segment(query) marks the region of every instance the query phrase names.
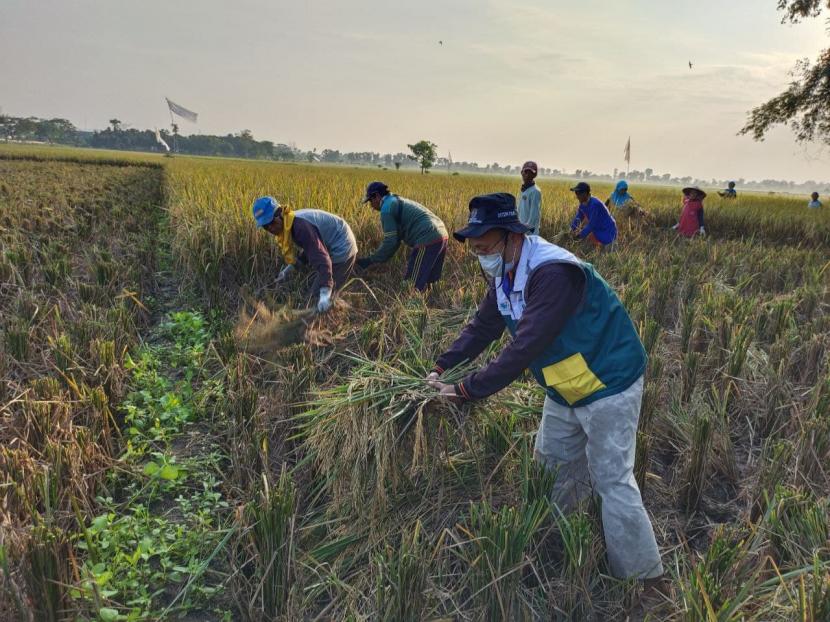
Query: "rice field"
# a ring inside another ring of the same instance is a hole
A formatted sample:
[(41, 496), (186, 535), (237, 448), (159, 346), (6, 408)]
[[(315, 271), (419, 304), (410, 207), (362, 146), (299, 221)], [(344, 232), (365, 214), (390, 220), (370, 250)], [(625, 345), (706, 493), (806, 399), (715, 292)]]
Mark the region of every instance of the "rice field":
[[(398, 193), (428, 205), (453, 229), (466, 221), (468, 198), (484, 192), (518, 191), (517, 179), (192, 158), (28, 149), (0, 152), (0, 413), (2, 613), (31, 620), (624, 620), (637, 589), (609, 576), (596, 503), (563, 517), (547, 501), (554, 477), (533, 462), (532, 445), (544, 395), (528, 376), (484, 402), (459, 407), (439, 400), (421, 380), (470, 316), (486, 287), (475, 263), (452, 242), (441, 284), (425, 299), (402, 283), (404, 254), (351, 280), (333, 312), (319, 318), (303, 311), (302, 279), (290, 288), (275, 287), (279, 256), (271, 238), (253, 226), (249, 205), (260, 194), (340, 214), (350, 222), (363, 252), (374, 249), (381, 235), (377, 214), (359, 202), (366, 183), (379, 177)], [(649, 225), (623, 228), (616, 253), (597, 254), (562, 235), (577, 208), (566, 182), (543, 180), (543, 233), (592, 263), (621, 296), (650, 355), (635, 469), (672, 584), (671, 598), (653, 620), (830, 620), (830, 471), (830, 291), (830, 216), (806, 209), (806, 197), (743, 194), (735, 201), (706, 198), (707, 240), (679, 241), (670, 228), (680, 214), (679, 190), (635, 185), (630, 190), (652, 217)], [(593, 193), (604, 200), (611, 189), (599, 185)]]

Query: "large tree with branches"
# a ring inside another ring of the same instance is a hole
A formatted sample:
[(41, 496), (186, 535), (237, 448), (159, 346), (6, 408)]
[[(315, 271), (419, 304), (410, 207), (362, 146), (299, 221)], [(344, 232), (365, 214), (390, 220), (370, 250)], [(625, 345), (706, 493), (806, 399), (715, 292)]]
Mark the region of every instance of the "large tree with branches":
[[(814, 63), (806, 59), (799, 62), (793, 72), (793, 80), (787, 90), (751, 111), (748, 121), (740, 133), (750, 134), (757, 140), (762, 140), (768, 131), (775, 125), (784, 124), (790, 127), (799, 141), (820, 141), (830, 144), (830, 49), (825, 49)], [(778, 9), (784, 13), (783, 22), (797, 23), (803, 19), (818, 17), (824, 8), (830, 9), (830, 0), (778, 0)]]

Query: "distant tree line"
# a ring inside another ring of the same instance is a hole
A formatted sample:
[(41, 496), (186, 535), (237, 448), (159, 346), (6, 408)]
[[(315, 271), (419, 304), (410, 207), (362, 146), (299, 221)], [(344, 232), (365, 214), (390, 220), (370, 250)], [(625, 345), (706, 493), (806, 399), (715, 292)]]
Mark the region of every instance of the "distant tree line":
[[(265, 140), (256, 140), (249, 129), (223, 136), (198, 134), (180, 135), (177, 126), (173, 124), (172, 131), (160, 130), (160, 135), (171, 148), (182, 154), (260, 159), (287, 162), (318, 162), (356, 166), (367, 166), (383, 169), (420, 169), (425, 173), (429, 168), (448, 173), (475, 173), (520, 175), (520, 165), (481, 164), (468, 161), (454, 161), (449, 157), (438, 157), (435, 144), (428, 141), (420, 141), (410, 146), (410, 153), (344, 152), (331, 148), (303, 150), (293, 145)], [(157, 143), (154, 131), (125, 128), (119, 119), (113, 118), (106, 129), (92, 132), (79, 130), (70, 121), (60, 118), (48, 119), (0, 115), (0, 140), (35, 142), (118, 150), (164, 152), (163, 147)], [(612, 174), (593, 172), (587, 169), (580, 169), (570, 172), (563, 169), (539, 167), (539, 175), (546, 177), (613, 182), (620, 179), (653, 184), (680, 185), (725, 186), (729, 180), (699, 179), (688, 176), (679, 177), (666, 173), (660, 174), (649, 168), (629, 172), (614, 170)], [(767, 179), (760, 181), (735, 180), (738, 188), (795, 192), (830, 192), (830, 183), (811, 181), (799, 184), (786, 180)], [(413, 147), (418, 147), (416, 156)]]
[(83, 144), (82, 133), (68, 120), (59, 118), (49, 119), (41, 119), (34, 117), (21, 118), (4, 115), (0, 115), (0, 139), (23, 140), (72, 145), (78, 145)]

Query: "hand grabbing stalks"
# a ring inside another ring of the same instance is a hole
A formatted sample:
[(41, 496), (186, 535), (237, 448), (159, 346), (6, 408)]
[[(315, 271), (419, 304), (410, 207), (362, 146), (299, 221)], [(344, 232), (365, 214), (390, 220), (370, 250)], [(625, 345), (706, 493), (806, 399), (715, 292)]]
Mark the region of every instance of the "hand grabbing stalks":
[(444, 383), (439, 380), (439, 374), (436, 372), (431, 372), (425, 379), (426, 383), (431, 387), (439, 391), (439, 396), (454, 402), (459, 403), (463, 401), (463, 396), (458, 395), (453, 384)]

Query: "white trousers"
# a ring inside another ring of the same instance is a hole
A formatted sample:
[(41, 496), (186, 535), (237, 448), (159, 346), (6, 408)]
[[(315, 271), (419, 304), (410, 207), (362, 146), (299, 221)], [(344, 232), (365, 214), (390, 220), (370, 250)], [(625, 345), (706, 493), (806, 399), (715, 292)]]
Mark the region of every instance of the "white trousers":
[(622, 393), (603, 398), (585, 406), (574, 408), (563, 406), (546, 397), (541, 421), (535, 443), (535, 457), (548, 468), (558, 472), (551, 499), (565, 514), (594, 490), (601, 497), (603, 527), (611, 572), (618, 578), (653, 578), (662, 574), (663, 570), (654, 532), (633, 473), (638, 422), (644, 384), (642, 377)]

